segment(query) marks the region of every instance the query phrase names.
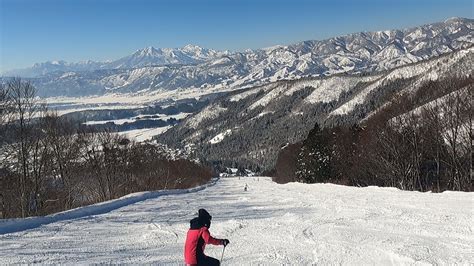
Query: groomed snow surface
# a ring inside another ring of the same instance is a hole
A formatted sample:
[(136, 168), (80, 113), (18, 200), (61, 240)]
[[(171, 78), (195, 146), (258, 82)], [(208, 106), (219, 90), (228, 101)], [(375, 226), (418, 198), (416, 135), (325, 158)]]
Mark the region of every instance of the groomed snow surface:
[[(138, 263), (183, 264), (183, 245), (190, 220), (200, 208), (206, 208), (213, 216), (210, 232), (216, 237), (230, 239), (231, 243), (226, 249), (223, 263), (229, 265), (272, 264), (291, 264), (295, 265), (314, 264), (375, 265), (398, 264), (469, 264), (474, 262), (474, 242), (473, 231), (474, 193), (448, 192), (438, 194), (402, 191), (396, 189), (375, 187), (363, 188), (348, 187), (329, 184), (306, 184), (292, 183), (281, 185), (274, 183), (268, 177), (245, 177), (241, 178), (222, 178), (206, 188), (180, 192), (176, 194), (149, 192), (145, 197), (143, 193), (128, 196), (128, 204), (102, 203), (103, 208), (96, 205), (79, 209), (79, 215), (65, 215), (48, 223), (38, 223), (36, 228), (0, 235), (0, 264), (21, 263)], [(208, 255), (220, 258), (223, 246), (207, 246), (206, 251)], [(22, 230), (21, 225), (31, 219), (16, 220), (17, 229)], [(2, 221), (0, 229), (7, 227), (8, 222)], [(87, 212), (87, 208), (95, 208), (95, 212)], [(245, 183), (249, 186), (248, 192), (244, 192)]]

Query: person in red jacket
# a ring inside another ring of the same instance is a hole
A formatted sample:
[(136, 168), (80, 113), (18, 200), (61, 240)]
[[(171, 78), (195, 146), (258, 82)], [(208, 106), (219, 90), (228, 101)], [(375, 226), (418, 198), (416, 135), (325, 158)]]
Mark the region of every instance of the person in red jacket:
[(228, 239), (217, 239), (211, 236), (209, 230), (208, 230), (210, 226), (212, 217), (205, 209), (199, 209), (198, 216), (190, 221), (190, 229), (188, 230), (184, 249), (184, 253), (185, 261), (186, 265), (194, 266), (195, 265), (220, 265), (219, 260), (205, 255), (204, 252), (206, 244), (219, 245), (223, 245), (225, 246), (230, 243)]

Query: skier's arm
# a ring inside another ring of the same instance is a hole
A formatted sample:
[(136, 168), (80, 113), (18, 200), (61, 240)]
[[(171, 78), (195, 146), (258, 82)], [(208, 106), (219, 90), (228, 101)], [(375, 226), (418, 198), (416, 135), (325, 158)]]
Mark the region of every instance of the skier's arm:
[(212, 237), (207, 229), (208, 228), (205, 228), (202, 233), (202, 237), (204, 240), (206, 244), (218, 245), (222, 245), (223, 243), (221, 239), (217, 239)]

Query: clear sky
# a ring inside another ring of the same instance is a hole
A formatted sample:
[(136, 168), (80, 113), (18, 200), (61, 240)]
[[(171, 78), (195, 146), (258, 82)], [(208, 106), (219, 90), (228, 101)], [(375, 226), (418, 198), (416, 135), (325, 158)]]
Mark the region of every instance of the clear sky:
[(473, 18), (473, 0), (287, 0), (135, 0), (0, 0), (0, 71), (29, 66), (36, 62), (61, 59), (68, 61), (117, 59), (147, 46), (162, 47), (180, 47), (190, 43), (209, 48), (236, 51), (251, 48), (261, 48), (278, 44), (288, 44), (304, 40), (324, 39), (330, 37), (353, 32), (379, 30), (409, 27), (432, 22), (441, 21), (453, 16)]

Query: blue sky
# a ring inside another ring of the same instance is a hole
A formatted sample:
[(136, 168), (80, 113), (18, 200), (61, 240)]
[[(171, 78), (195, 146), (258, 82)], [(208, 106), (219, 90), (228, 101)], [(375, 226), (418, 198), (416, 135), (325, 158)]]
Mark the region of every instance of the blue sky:
[(29, 66), (36, 62), (61, 59), (68, 61), (117, 59), (145, 46), (164, 47), (180, 47), (190, 43), (209, 48), (235, 51), (250, 48), (260, 48), (280, 44), (288, 44), (304, 40), (322, 39), (347, 33), (408, 27), (443, 20), (453, 16), (473, 18), (473, 0), (312, 0), (220, 0), (61, 0), (0, 0), (0, 71)]

